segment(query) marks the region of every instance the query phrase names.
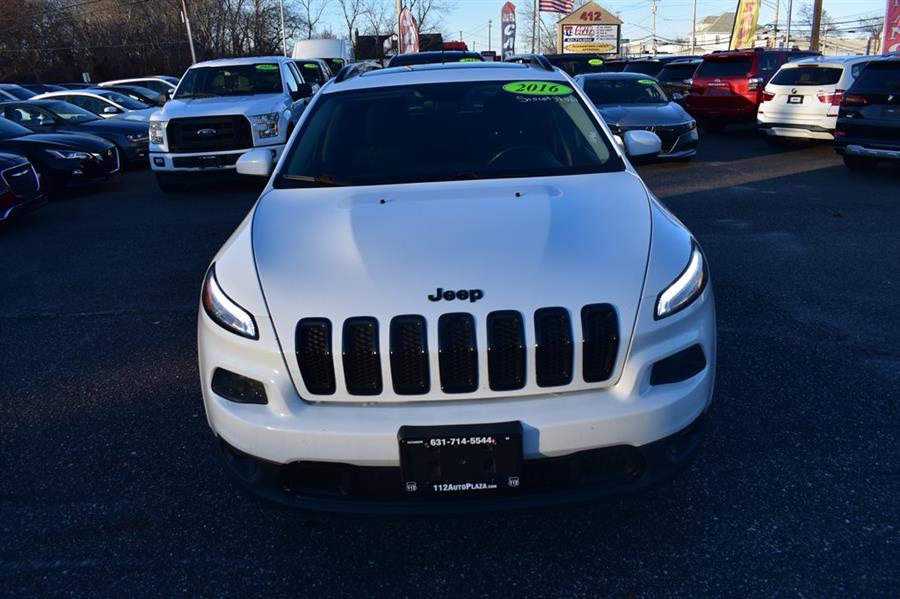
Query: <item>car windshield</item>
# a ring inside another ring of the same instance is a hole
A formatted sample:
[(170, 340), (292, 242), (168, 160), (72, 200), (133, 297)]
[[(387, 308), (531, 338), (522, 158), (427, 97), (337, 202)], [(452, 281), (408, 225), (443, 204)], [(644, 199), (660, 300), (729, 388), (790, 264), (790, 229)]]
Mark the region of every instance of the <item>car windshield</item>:
[(892, 90), (900, 90), (900, 61), (892, 60), (891, 61), (875, 62), (869, 64), (859, 77), (853, 86), (853, 89)]
[(102, 92), (97, 92), (100, 96), (118, 104), (128, 110), (140, 110), (148, 108), (148, 104), (138, 101), (118, 92), (112, 91), (100, 91)]
[(102, 120), (94, 114), (76, 105), (66, 102), (53, 102), (46, 105), (46, 108), (56, 116), (63, 119), (68, 122), (73, 123), (81, 123)]
[(548, 58), (552, 65), (559, 68), (572, 76), (587, 73), (598, 73), (607, 71), (603, 59), (598, 57), (556, 57)]
[(191, 68), (186, 72), (173, 98), (181, 99), (223, 96), (239, 96), (281, 93), (283, 89), (279, 66), (275, 64), (253, 64)]
[(583, 86), (587, 95), (594, 104), (666, 104), (669, 100), (665, 93), (653, 79), (607, 79), (585, 78)]
[(658, 80), (663, 81), (679, 81), (691, 78), (698, 64), (684, 63), (686, 64), (670, 64), (665, 66), (660, 72), (657, 77)]
[(30, 130), (15, 123), (5, 118), (0, 117), (0, 139), (6, 139), (18, 137), (32, 133)]
[(31, 91), (16, 85), (11, 85), (2, 89), (17, 99), (22, 100), (26, 100), (36, 95), (35, 93)]
[(837, 83), (842, 75), (843, 69), (838, 67), (801, 66), (803, 67), (783, 68), (771, 79), (771, 84), (778, 85), (801, 86), (811, 86), (832, 85)]
[(615, 171), (625, 168), (609, 141), (574, 90), (561, 82), (517, 82), (495, 81), (427, 84), (356, 90), (322, 95), (305, 122), (274, 185), (278, 187), (325, 185), (372, 185), (491, 178), (551, 176)]
[(326, 80), (318, 62), (298, 60), (295, 61), (301, 72), (305, 81), (323, 84)]
[(628, 72), (639, 73), (654, 76), (660, 72), (665, 64), (655, 61), (633, 61), (626, 64), (622, 72)]
[(697, 77), (710, 78), (723, 78), (744, 77), (748, 76), (752, 67), (752, 57), (734, 57), (732, 58), (726, 58), (704, 59), (697, 73)]
[(425, 53), (402, 54), (392, 57), (389, 63), (388, 67), (394, 67), (423, 64), (449, 63), (452, 62), (483, 62), (483, 58), (480, 55), (473, 52), (427, 52)]

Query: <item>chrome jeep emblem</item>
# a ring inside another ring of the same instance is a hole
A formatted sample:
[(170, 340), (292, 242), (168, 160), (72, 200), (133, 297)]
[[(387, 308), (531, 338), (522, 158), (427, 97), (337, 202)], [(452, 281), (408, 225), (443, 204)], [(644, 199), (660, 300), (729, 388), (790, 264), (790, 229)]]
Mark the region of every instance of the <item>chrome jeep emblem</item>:
[(208, 137), (216, 134), (218, 132), (214, 129), (210, 128), (205, 128), (197, 131), (197, 134), (201, 136)]

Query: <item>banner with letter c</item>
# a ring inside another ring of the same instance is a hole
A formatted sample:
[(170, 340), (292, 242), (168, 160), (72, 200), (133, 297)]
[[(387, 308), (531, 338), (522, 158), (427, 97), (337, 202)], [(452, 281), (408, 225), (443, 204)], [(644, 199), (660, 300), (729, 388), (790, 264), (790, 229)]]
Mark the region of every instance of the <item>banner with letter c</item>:
[(739, 0), (737, 9), (735, 15), (735, 20), (729, 49), (734, 50), (754, 47), (761, 0)]
[(894, 52), (900, 52), (900, 0), (888, 0), (886, 9), (882, 48), (882, 54), (888, 54)]
[(510, 2), (506, 2), (501, 9), (501, 48), (502, 60), (515, 53), (516, 16), (515, 12), (517, 8)]

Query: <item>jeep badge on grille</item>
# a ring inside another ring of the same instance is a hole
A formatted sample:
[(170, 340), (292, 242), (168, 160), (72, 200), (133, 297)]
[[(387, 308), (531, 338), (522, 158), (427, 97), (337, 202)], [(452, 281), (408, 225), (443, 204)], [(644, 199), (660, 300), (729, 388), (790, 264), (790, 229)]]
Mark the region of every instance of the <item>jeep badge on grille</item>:
[(481, 289), (459, 290), (455, 291), (451, 290), (445, 290), (439, 287), (436, 290), (435, 294), (427, 296), (430, 301), (435, 302), (442, 300), (450, 301), (455, 300), (468, 300), (473, 303), (483, 298), (484, 293)]

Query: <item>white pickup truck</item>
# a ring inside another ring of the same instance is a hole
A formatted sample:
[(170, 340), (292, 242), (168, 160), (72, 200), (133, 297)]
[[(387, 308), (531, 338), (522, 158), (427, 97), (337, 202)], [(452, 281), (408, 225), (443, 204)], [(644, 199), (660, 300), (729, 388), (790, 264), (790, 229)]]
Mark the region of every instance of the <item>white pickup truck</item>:
[(292, 130), (317, 87), (305, 82), (295, 63), (287, 57), (253, 57), (215, 60), (195, 64), (185, 74), (170, 100), (150, 118), (150, 163), (160, 188), (165, 192), (179, 191), (187, 179), (206, 173), (234, 172), (236, 162), (242, 154), (252, 149), (270, 148), (275, 161), (279, 157)]

